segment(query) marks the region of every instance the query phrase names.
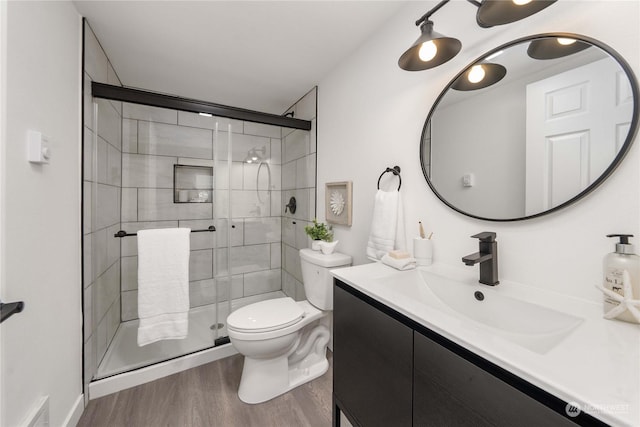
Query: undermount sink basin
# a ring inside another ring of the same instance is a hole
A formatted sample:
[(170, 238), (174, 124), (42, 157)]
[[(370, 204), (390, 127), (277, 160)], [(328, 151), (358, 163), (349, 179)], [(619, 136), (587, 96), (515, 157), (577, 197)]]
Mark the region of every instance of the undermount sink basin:
[[(504, 295), (489, 287), (474, 286), (422, 270), (419, 270), (420, 275), (426, 286), (436, 298), (430, 298), (429, 304), (439, 309), (473, 321), (487, 328), (493, 333), (509, 341), (541, 354), (544, 354), (561, 342), (578, 326), (583, 322), (581, 318), (539, 305)], [(482, 296), (478, 295), (482, 300), (476, 298), (476, 292), (481, 292)]]

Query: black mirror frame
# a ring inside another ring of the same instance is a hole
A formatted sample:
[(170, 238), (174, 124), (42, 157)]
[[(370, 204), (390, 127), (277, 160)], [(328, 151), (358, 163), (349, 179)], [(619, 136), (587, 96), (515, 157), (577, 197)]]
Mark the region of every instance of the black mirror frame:
[[(462, 69), (447, 85), (436, 99), (428, 115), (422, 130), (420, 142), (420, 160), (423, 174), (431, 190), (448, 207), (466, 216), (476, 219), (497, 222), (511, 222), (532, 219), (558, 211), (575, 203), (592, 192), (606, 180), (620, 164), (629, 151), (638, 131), (640, 96), (638, 82), (630, 66), (619, 53), (604, 43), (587, 36), (571, 33), (554, 32), (538, 34), (523, 37), (504, 44), (491, 50), (477, 58)], [(424, 160), (425, 150), (424, 139), (432, 117), (441, 100), (455, 82), (470, 66), (499, 51), (524, 42), (545, 37), (556, 37), (571, 38), (588, 43), (601, 49), (615, 59), (627, 75), (633, 94), (633, 112), (629, 132), (620, 150), (614, 159), (604, 172), (592, 183), (580, 193), (563, 203), (550, 209), (531, 215), (513, 218), (490, 218), (478, 216), (462, 210), (452, 205), (437, 191), (429, 178)]]

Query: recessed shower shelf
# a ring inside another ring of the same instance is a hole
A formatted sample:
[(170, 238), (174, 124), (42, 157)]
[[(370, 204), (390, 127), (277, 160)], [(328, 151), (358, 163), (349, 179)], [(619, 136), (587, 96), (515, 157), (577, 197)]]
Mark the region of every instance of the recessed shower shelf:
[(213, 167), (175, 164), (174, 167), (174, 203), (212, 203), (213, 185)]

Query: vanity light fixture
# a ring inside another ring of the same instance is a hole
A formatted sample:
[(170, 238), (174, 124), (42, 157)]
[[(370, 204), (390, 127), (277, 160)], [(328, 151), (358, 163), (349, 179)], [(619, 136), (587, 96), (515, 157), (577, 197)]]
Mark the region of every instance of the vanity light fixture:
[(556, 38), (544, 38), (533, 40), (529, 45), (527, 49), (527, 53), (531, 58), (540, 60), (555, 59), (571, 55), (591, 47), (589, 44), (571, 38), (559, 37)]
[(505, 76), (507, 71), (505, 67), (499, 64), (481, 62), (473, 65), (466, 70), (463, 74), (459, 76), (451, 86), (451, 88), (461, 91), (468, 91), (480, 89), (490, 86), (498, 82)]
[[(398, 61), (400, 68), (409, 71), (420, 71), (436, 67), (455, 57), (462, 47), (460, 40), (440, 34), (433, 31), (434, 23), (429, 18), (451, 0), (443, 0), (416, 21), (415, 24), (421, 29), (421, 35), (401, 56)], [(475, 0), (466, 0), (479, 8), (476, 17), (478, 25), (485, 28), (513, 22), (527, 17), (549, 6), (557, 0), (486, 0), (480, 2)]]

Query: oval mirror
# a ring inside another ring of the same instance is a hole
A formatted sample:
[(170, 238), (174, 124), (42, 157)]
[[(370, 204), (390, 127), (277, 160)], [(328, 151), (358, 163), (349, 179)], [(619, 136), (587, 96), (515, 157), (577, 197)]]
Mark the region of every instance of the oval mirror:
[(443, 202), (460, 213), (476, 218), (495, 221), (511, 221), (531, 218), (555, 211), (573, 203), (593, 190), (608, 177), (631, 147), (638, 125), (638, 84), (629, 66), (613, 49), (593, 39), (573, 34), (558, 33), (537, 35), (514, 41), (491, 51), (462, 70), (440, 94), (428, 116), (422, 133), (420, 154), (423, 171), (430, 187)]

